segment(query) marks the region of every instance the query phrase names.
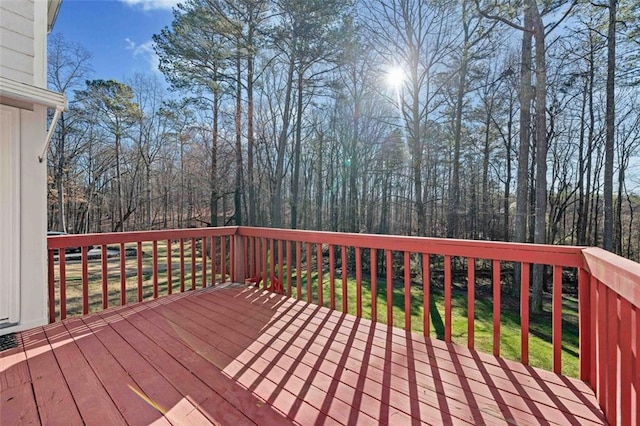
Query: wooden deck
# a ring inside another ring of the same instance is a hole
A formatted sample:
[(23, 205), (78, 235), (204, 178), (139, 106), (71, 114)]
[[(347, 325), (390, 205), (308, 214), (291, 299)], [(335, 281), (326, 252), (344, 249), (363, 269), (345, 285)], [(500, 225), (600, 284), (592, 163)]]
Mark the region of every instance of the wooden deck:
[(399, 424), (604, 424), (604, 417), (591, 390), (582, 382), (403, 331), (241, 285), (224, 285), (134, 304), (33, 329), (18, 335), (20, 347), (0, 352), (0, 425), (37, 423), (48, 424), (254, 424)]

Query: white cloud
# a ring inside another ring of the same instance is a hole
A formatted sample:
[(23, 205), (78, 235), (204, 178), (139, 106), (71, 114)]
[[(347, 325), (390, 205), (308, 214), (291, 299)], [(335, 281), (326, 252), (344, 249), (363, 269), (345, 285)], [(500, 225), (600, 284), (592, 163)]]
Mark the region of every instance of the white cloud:
[(140, 44), (138, 44), (126, 37), (125, 41), (127, 45), (126, 49), (131, 51), (134, 59), (141, 59), (147, 62), (150, 68), (153, 72), (160, 73), (159, 68), (159, 59), (153, 47), (153, 41), (149, 40)]
[(170, 10), (174, 7), (180, 2), (185, 0), (119, 0), (122, 2), (131, 7), (137, 8), (141, 9), (145, 11), (156, 10)]

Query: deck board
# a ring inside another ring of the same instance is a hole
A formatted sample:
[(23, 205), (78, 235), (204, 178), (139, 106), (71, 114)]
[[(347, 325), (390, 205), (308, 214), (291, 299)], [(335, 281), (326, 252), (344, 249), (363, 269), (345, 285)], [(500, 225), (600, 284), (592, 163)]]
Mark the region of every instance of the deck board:
[(0, 388), (2, 400), (0, 423), (55, 423), (118, 424), (221, 424), (225, 425), (336, 424), (605, 424), (592, 392), (582, 382), (411, 333), (241, 285), (224, 285), (124, 306), (21, 333), (22, 347), (0, 353)]

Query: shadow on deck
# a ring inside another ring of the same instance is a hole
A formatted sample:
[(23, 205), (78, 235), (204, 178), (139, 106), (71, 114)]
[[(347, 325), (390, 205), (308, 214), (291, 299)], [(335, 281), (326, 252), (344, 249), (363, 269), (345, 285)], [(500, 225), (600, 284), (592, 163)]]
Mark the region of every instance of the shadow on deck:
[(604, 424), (604, 417), (591, 390), (583, 382), (386, 326), (235, 283), (217, 286), (126, 306), (29, 330), (18, 335), (20, 347), (0, 352), (0, 424), (36, 423), (51, 424), (170, 424), (330, 424)]

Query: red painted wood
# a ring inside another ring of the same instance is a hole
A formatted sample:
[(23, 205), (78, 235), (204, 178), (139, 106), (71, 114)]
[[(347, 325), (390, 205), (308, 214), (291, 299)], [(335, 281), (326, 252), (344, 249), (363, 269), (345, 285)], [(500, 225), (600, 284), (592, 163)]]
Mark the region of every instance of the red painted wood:
[(102, 308), (105, 309), (108, 307), (108, 268), (107, 249), (106, 245), (102, 245), (101, 250), (101, 274), (102, 296)]
[(598, 377), (597, 373), (598, 357), (598, 346), (597, 344), (599, 336), (599, 331), (597, 318), (599, 306), (598, 301), (598, 295), (597, 291), (598, 287), (598, 282), (596, 278), (590, 275), (589, 294), (590, 292), (590, 310), (589, 314), (590, 318), (590, 331), (591, 335), (590, 348), (590, 359), (591, 361), (589, 369), (590, 382), (589, 382), (591, 390), (597, 391), (597, 387)]
[(221, 250), (220, 254), (221, 258), (221, 282), (224, 283), (226, 282), (226, 278), (228, 267), (227, 269), (226, 258), (226, 238), (227, 237), (223, 236), (219, 239), (221, 239)]
[(437, 253), (441, 255), (446, 255), (466, 257), (474, 257), (479, 253), (483, 253), (483, 258), (505, 261), (513, 261), (546, 264), (557, 264), (567, 267), (582, 267), (584, 263), (582, 256), (583, 247), (561, 246), (530, 244), (431, 238), (351, 233), (337, 233), (317, 231), (289, 230), (252, 227), (240, 227), (236, 229), (239, 235), (258, 236), (264, 236), (316, 243), (320, 243), (336, 245), (347, 245), (353, 247), (372, 248), (396, 251), (407, 251), (417, 253)]
[[(235, 238), (230, 236), (229, 243), (230, 248), (229, 261), (230, 263), (229, 268), (230, 282), (238, 282), (236, 275), (236, 255)], [(215, 286), (215, 274), (212, 274), (213, 278), (213, 283)], [(279, 257), (280, 255), (280, 251), (278, 251)], [(213, 265), (216, 262), (212, 261)], [(224, 239), (227, 237), (223, 237), (223, 241)]]
[(267, 289), (267, 276), (269, 275), (268, 266), (269, 265), (268, 260), (268, 243), (269, 239), (264, 237), (261, 241), (262, 253), (261, 265), (262, 267), (263, 289)]
[(82, 313), (85, 315), (89, 312), (89, 299), (88, 295), (89, 291), (88, 286), (88, 247), (83, 246), (81, 250), (81, 254), (82, 270), (81, 274), (82, 284)]
[(347, 252), (347, 247), (342, 245), (341, 250), (341, 256), (342, 266), (341, 270), (342, 280), (342, 312), (347, 314), (348, 310), (348, 298), (347, 283), (348, 275)]
[(619, 370), (618, 347), (619, 343), (618, 328), (619, 317), (618, 302), (618, 295), (612, 290), (608, 288), (606, 291), (606, 310), (607, 314), (606, 319), (607, 326), (606, 371), (606, 389), (605, 412), (607, 420), (610, 424), (614, 424), (617, 417), (617, 400), (619, 396), (618, 382), (619, 378), (618, 374)]
[(66, 304), (67, 300), (66, 295), (66, 256), (64, 251), (60, 249), (59, 254), (59, 270), (60, 304), (60, 319), (63, 320), (66, 318)]
[(201, 268), (202, 276), (201, 287), (204, 288), (207, 286), (207, 256), (208, 238), (204, 237), (200, 240), (202, 241), (201, 254)]
[[(283, 248), (283, 242), (282, 240), (278, 240), (278, 280), (279, 278), (281, 284), (284, 284), (284, 276), (283, 274), (284, 270), (284, 256), (285, 254)], [(284, 285), (283, 288), (282, 294), (284, 294)], [(291, 295), (288, 292), (287, 295)]]
[(445, 316), (445, 342), (451, 342), (452, 324), (452, 287), (451, 264), (451, 256), (446, 255), (444, 258), (444, 294)]
[(302, 252), (301, 248), (302, 242), (296, 242), (296, 296), (297, 300), (301, 300), (302, 296), (302, 266), (301, 267), (302, 259)]
[[(162, 420), (162, 414), (146, 401), (135, 393), (133, 389), (139, 391), (135, 383), (125, 369), (96, 336), (96, 334), (87, 334), (85, 327), (92, 328), (98, 332), (104, 325), (98, 317), (94, 316), (93, 318), (84, 318), (84, 326), (78, 322), (64, 324), (84, 357), (91, 367), (118, 409), (128, 424), (148, 424)], [(72, 399), (69, 403), (74, 404)]]
[(387, 322), (388, 326), (393, 326), (393, 274), (392, 251), (387, 249), (385, 252), (386, 257), (386, 261), (385, 265), (386, 269), (386, 280), (387, 302)]
[[(148, 424), (148, 420), (133, 421), (135, 399), (112, 394), (126, 373), (149, 398), (172, 410), (174, 424), (189, 424), (197, 421), (228, 424), (224, 412), (240, 412), (250, 420), (232, 419), (231, 423), (287, 424), (286, 415), (306, 424), (324, 423), (322, 415), (343, 424), (365, 424), (369, 421), (406, 424), (422, 422), (432, 424), (471, 423), (500, 424), (507, 418), (518, 424), (560, 423), (575, 424), (597, 423), (598, 413), (593, 411), (594, 399), (584, 392), (580, 382), (474, 352), (462, 347), (407, 334), (403, 331), (291, 300), (271, 297), (253, 288), (230, 287), (170, 296), (165, 299), (104, 312), (96, 323), (88, 322), (94, 315), (82, 319), (96, 331), (95, 338), (104, 343), (105, 355), (91, 358), (90, 365), (129, 424)], [(84, 342), (90, 342), (85, 330), (72, 324), (68, 328), (86, 358)], [(113, 381), (108, 381), (110, 370), (102, 370), (102, 364), (116, 368)], [(189, 412), (206, 416), (190, 421)], [(187, 403), (189, 410), (180, 410), (182, 403)]]
[(120, 277), (120, 305), (124, 305), (127, 303), (126, 286), (126, 254), (125, 247), (124, 243), (121, 243), (119, 253), (119, 263), (120, 269), (119, 273)]
[(501, 288), (500, 260), (493, 260), (492, 263), (493, 277), (492, 281), (493, 287), (493, 356), (500, 356), (500, 334)]
[(227, 266), (226, 262), (227, 252), (227, 240), (223, 235), (218, 237), (211, 237), (210, 244), (210, 256), (209, 256), (211, 265), (210, 269), (211, 279), (211, 286), (215, 285), (217, 282), (222, 283), (226, 282), (228, 274), (230, 270)]
[(371, 290), (371, 318), (374, 323), (377, 322), (377, 250), (374, 248), (370, 248), (370, 266), (371, 274), (370, 272)]
[(430, 334), (430, 267), (430, 258), (429, 254), (422, 254), (422, 262), (423, 266), (422, 270), (423, 280), (423, 335), (427, 338)]
[(307, 287), (306, 285), (307, 300), (308, 304), (313, 302), (312, 281), (312, 260), (311, 243), (305, 243), (306, 259), (306, 263)]
[(247, 248), (247, 264), (246, 269), (248, 277), (256, 276), (255, 263), (255, 249), (254, 242), (255, 238), (251, 237), (245, 237), (247, 240), (245, 247)]
[(322, 245), (318, 243), (316, 246), (317, 269), (317, 273), (318, 279), (317, 278), (318, 285), (318, 305), (322, 306), (324, 305), (323, 294), (323, 287), (324, 283), (323, 272), (323, 262)]
[[(296, 332), (302, 323), (303, 325), (307, 321), (303, 318), (299, 318), (295, 323), (291, 323), (289, 327), (291, 331), (288, 335), (280, 334), (282, 330), (278, 327), (273, 329), (282, 337), (282, 342), (285, 343), (291, 342), (293, 340), (290, 336), (290, 333)], [(313, 323), (318, 324), (318, 329), (320, 333), (327, 336), (331, 334), (333, 330), (337, 329), (335, 325), (331, 325), (325, 324), (319, 319)], [(347, 340), (347, 338), (353, 329), (353, 325), (344, 325), (344, 331), (341, 338), (337, 340), (343, 343), (340, 345), (344, 345)], [(394, 337), (394, 343), (392, 347), (394, 351), (393, 358), (395, 363), (398, 359), (396, 350), (398, 348), (398, 344), (402, 345), (402, 341), (395, 341)], [(253, 311), (249, 314), (251, 318), (257, 320), (256, 325), (260, 328), (262, 328), (264, 323), (256, 319), (260, 316), (256, 316), (257, 312)], [(225, 314), (217, 313), (213, 313), (209, 319), (213, 320), (215, 318), (224, 318)], [(494, 377), (496, 373), (499, 373), (503, 367), (502, 367), (497, 364), (496, 365), (497, 370), (490, 371), (491, 377)], [(301, 346), (300, 348), (295, 348), (294, 354), (298, 355), (301, 351), (308, 351), (306, 346), (303, 350)], [(217, 330), (221, 327), (211, 323), (211, 322), (207, 320), (206, 323), (211, 325), (211, 330)], [(472, 362), (470, 366), (471, 371), (477, 372), (478, 366)], [(384, 349), (386, 346), (385, 340), (381, 340), (380, 345), (383, 355), (384, 353)], [(524, 379), (520, 379), (514, 383), (522, 382), (535, 383), (535, 381)], [(327, 345), (320, 341), (317, 345), (320, 351)], [(345, 352), (345, 350), (336, 348), (337, 354), (340, 358), (340, 354)], [(317, 340), (318, 338), (315, 333), (311, 333), (308, 337)], [(349, 358), (356, 356), (352, 349), (349, 354)], [(365, 337), (361, 339), (363, 345), (367, 343), (367, 338)], [(283, 359), (283, 365), (289, 365), (292, 363)], [(446, 348), (443, 348), (443, 353), (447, 353), (451, 349)], [(451, 370), (453, 374), (453, 377), (457, 377), (455, 370)], [(378, 332), (383, 332), (386, 328), (382, 329), (378, 328)], [(426, 369), (423, 367), (419, 367), (418, 370), (423, 371)], [(197, 318), (203, 318), (204, 315), (198, 314)], [(486, 389), (485, 393), (490, 395), (491, 391), (487, 390)], [(271, 318), (272, 314), (268, 314), (265, 318)], [(332, 316), (336, 320), (340, 320), (340, 317)], [(274, 346), (275, 350), (280, 350), (278, 346)], [(269, 329), (267, 329), (265, 333), (270, 334)], [(584, 405), (581, 405), (583, 413), (584, 411)], [(273, 339), (269, 344), (274, 345)], [(482, 380), (482, 376), (480, 376), (478, 380)], [(260, 304), (255, 307), (259, 309)], [(190, 323), (194, 323), (194, 321), (187, 321)], [(352, 344), (349, 344), (349, 348), (353, 346)], [(540, 396), (545, 395), (543, 391)], [(437, 364), (441, 365), (440, 360)], [(285, 319), (283, 320), (286, 322), (289, 320)], [(489, 361), (494, 358), (488, 358)], [(368, 364), (372, 367), (373, 367), (373, 364)], [(561, 418), (562, 414), (558, 413)], [(224, 305), (226, 306), (229, 304), (225, 303)], [(243, 322), (240, 318), (239, 322)], [(558, 383), (562, 383), (562, 381), (558, 381)], [(554, 392), (558, 394), (558, 392), (554, 390)], [(557, 418), (557, 414), (556, 417), (550, 417), (553, 418)], [(246, 308), (244, 311), (248, 311)], [(292, 314), (296, 314), (293, 311)], [(307, 342), (304, 339), (303, 342)], [(357, 368), (354, 370), (358, 371)], [(269, 356), (266, 358), (269, 359)], [(527, 393), (531, 391), (529, 390)]]
[(56, 318), (56, 309), (55, 286), (55, 280), (54, 257), (54, 252), (51, 248), (48, 251), (48, 294), (49, 316), (49, 323), (55, 322)]
[[(23, 385), (17, 387), (21, 388), (25, 385), (28, 389), (28, 395), (31, 399), (31, 403), (27, 400), (16, 398), (15, 402), (23, 408), (37, 405), (38, 407), (34, 424), (82, 424), (82, 420), (58, 362), (42, 328), (38, 327), (27, 332), (22, 335), (27, 342), (26, 347), (19, 350), (28, 349), (23, 353), (25, 361), (20, 364), (27, 366), (26, 379)], [(3, 388), (0, 401), (0, 424), (20, 424), (20, 422), (29, 423), (29, 416), (17, 421), (5, 418), (7, 399)]]
[(335, 259), (334, 246), (329, 244), (329, 267), (330, 301), (330, 309), (334, 311), (336, 306), (335, 301)]
[[(157, 406), (159, 410), (165, 413), (166, 418), (175, 422), (180, 419), (185, 423), (206, 423), (206, 418), (196, 408), (196, 404), (205, 398), (191, 392), (192, 388), (183, 392), (191, 398), (184, 398), (184, 394), (175, 389), (186, 383), (189, 377), (186, 373), (182, 375), (182, 381), (177, 380), (177, 377), (167, 378), (166, 371), (175, 365), (155, 343), (148, 344), (150, 339), (142, 336), (122, 318), (116, 316), (110, 323), (110, 327), (105, 329), (96, 335), (109, 351), (114, 358), (118, 359), (124, 368), (129, 372), (135, 388), (144, 399)], [(132, 399), (136, 397), (134, 391), (130, 389), (128, 393)], [(110, 320), (109, 316), (104, 318)]]
[(287, 296), (292, 297), (292, 266), (293, 268), (292, 259), (292, 248), (291, 241), (286, 241), (287, 263), (287, 276), (286, 280), (287, 282)]
[[(136, 259), (137, 263), (136, 267), (137, 285), (137, 294), (138, 302), (141, 302), (143, 298), (143, 282), (144, 278), (143, 271), (143, 257), (142, 242), (137, 242), (136, 247)], [(184, 280), (184, 257), (182, 257), (182, 277)], [(182, 291), (184, 291), (184, 283), (182, 283)], [(183, 255), (183, 250), (181, 245), (181, 252)], [(182, 239), (181, 242), (182, 245)]]
[(632, 424), (632, 379), (633, 369), (632, 348), (633, 341), (632, 330), (633, 326), (631, 310), (633, 309), (628, 301), (618, 298), (618, 310), (620, 322), (618, 341), (619, 354), (618, 359), (618, 368), (617, 375), (619, 379), (618, 388), (618, 392), (620, 407), (620, 412), (619, 419), (622, 425), (631, 425)]
[(633, 384), (635, 395), (635, 400), (631, 402), (635, 403), (635, 408), (633, 411), (632, 424), (636, 424), (640, 423), (640, 308), (633, 307), (632, 312), (635, 319), (631, 322), (635, 325), (633, 329), (633, 357), (636, 361), (634, 366), (633, 375)]
[(597, 280), (597, 303), (598, 309), (597, 316), (596, 353), (596, 365), (597, 379), (596, 396), (601, 408), (605, 408), (606, 391), (607, 353), (607, 325), (606, 321), (607, 315), (607, 288)]
[(586, 270), (582, 268), (578, 270), (578, 294), (579, 328), (579, 347), (580, 379), (591, 384), (590, 370), (590, 366), (592, 362), (591, 355), (591, 343), (592, 331), (590, 322), (591, 320), (590, 314), (591, 310), (590, 305), (590, 294), (589, 283), (590, 275)]
[[(269, 241), (269, 274), (268, 278), (270, 279), (270, 286), (273, 287), (273, 278), (276, 272), (275, 267), (275, 263), (276, 259), (275, 258), (276, 254), (275, 249), (275, 242), (272, 238)], [(265, 277), (266, 281), (267, 277)]]
[(195, 238), (191, 238), (191, 288), (193, 291), (196, 287), (196, 240)]
[[(146, 335), (154, 340), (159, 340), (162, 345), (167, 348), (167, 353), (176, 359), (180, 359), (187, 370), (192, 371), (197, 371), (210, 390), (196, 390), (196, 394), (204, 394), (211, 395), (211, 403), (201, 404), (200, 409), (210, 416), (216, 413), (211, 421), (217, 424), (244, 424), (248, 422), (267, 425), (290, 424), (283, 414), (277, 411), (256, 396), (241, 390), (238, 384), (215, 368), (211, 368), (211, 364), (205, 359), (191, 356), (192, 348), (184, 344), (183, 341), (167, 323), (166, 319), (160, 316), (150, 316), (151, 312), (143, 312), (144, 318), (133, 317), (132, 321), (137, 328)], [(246, 418), (242, 419), (228, 418), (232, 414), (240, 410)], [(229, 362), (225, 359), (218, 361), (224, 355), (219, 351), (214, 351), (217, 363)], [(223, 395), (225, 399), (220, 401), (217, 395)], [(200, 339), (194, 335), (194, 339)], [(188, 392), (185, 388), (182, 392)]]
[[(217, 249), (216, 237), (212, 237), (211, 250), (211, 269), (212, 285), (215, 285), (218, 272), (217, 265), (218, 267), (217, 256), (218, 258)], [(221, 246), (224, 241), (223, 237), (219, 238)], [(222, 270), (222, 258), (221, 256), (220, 270)], [(221, 273), (221, 282), (223, 282), (222, 277), (224, 274)]]
[(404, 302), (405, 330), (411, 331), (411, 275), (410, 256), (410, 252), (404, 252)]
[(475, 258), (467, 258), (467, 323), (468, 321), (467, 330), (467, 345), (469, 349), (474, 349), (475, 337), (474, 338), (475, 326)]
[(152, 270), (153, 278), (152, 282), (153, 292), (153, 297), (154, 299), (159, 296), (158, 285), (159, 278), (158, 275), (158, 243), (155, 239), (152, 244), (152, 255), (153, 259), (152, 264)]
[(251, 255), (250, 242), (251, 238), (247, 237), (242, 237), (242, 243), (244, 248), (244, 252), (242, 254), (242, 250), (239, 250), (241, 255), (243, 256), (243, 265), (244, 277), (239, 278), (238, 282), (243, 282), (246, 278), (251, 276)]
[[(5, 425), (37, 424), (41, 424), (38, 411), (32, 396), (33, 392), (30, 384), (22, 384), (0, 392), (0, 402), (2, 405), (0, 408), (0, 424)], [(62, 425), (62, 419), (60, 421)]]
[(172, 247), (171, 240), (167, 240), (167, 258), (166, 262), (167, 270), (167, 294), (172, 294), (172, 286), (173, 288), (172, 277), (173, 273), (172, 272)]
[[(300, 322), (307, 322), (301, 318), (296, 321), (297, 322), (290, 325), (292, 331), (296, 331), (300, 325)], [(335, 326), (325, 327), (327, 326), (321, 326), (321, 333), (324, 333), (324, 330), (334, 330)], [(380, 347), (384, 350), (388, 345), (386, 344), (384, 339), (382, 339)], [(394, 349), (398, 347), (397, 345), (402, 345), (402, 338), (400, 341), (396, 341), (392, 347)], [(343, 335), (344, 337), (339, 340), (343, 341), (350, 333), (348, 328)], [(221, 313), (219, 314), (214, 314), (214, 317), (224, 318), (225, 314)], [(450, 349), (446, 347), (442, 349), (445, 353), (449, 353)], [(284, 341), (288, 341), (291, 339), (287, 336), (283, 336)], [(497, 370), (495, 371), (491, 371), (492, 376), (493, 375), (502, 370)], [(381, 331), (387, 330), (386, 328), (382, 329), (380, 327), (376, 327)], [(486, 359), (490, 361), (495, 360), (495, 358), (490, 358), (490, 357)], [(366, 342), (367, 338), (366, 337), (362, 339), (362, 342)], [(271, 314), (266, 316), (267, 319), (271, 317)], [(395, 353), (394, 355), (394, 359), (398, 359)], [(478, 367), (474, 367), (473, 370), (476, 371)], [(256, 317), (252, 313), (252, 318)], [(341, 318), (333, 316), (335, 319)], [(398, 334), (398, 336), (403, 336), (403, 334)], [(498, 368), (503, 368), (500, 364)], [(216, 326), (212, 325), (212, 327), (219, 328)], [(331, 333), (330, 331), (326, 331), (326, 333)], [(558, 377), (550, 375), (549, 377)], [(524, 380), (524, 382), (529, 382), (528, 380)], [(397, 330), (401, 333), (403, 331)], [(557, 394), (559, 392), (553, 391)], [(559, 381), (558, 383), (564, 383)], [(375, 340), (380, 340), (379, 338)], [(202, 315), (199, 316), (202, 318)], [(225, 306), (227, 305), (225, 302)], [(340, 352), (344, 352), (343, 350)], [(579, 399), (576, 401), (580, 401)], [(319, 322), (313, 322), (318, 323)], [(291, 312), (294, 313), (296, 312)], [(350, 327), (352, 326), (347, 326)]]
[(552, 305), (552, 334), (553, 356), (553, 371), (558, 374), (561, 374), (562, 366), (561, 349), (562, 351), (562, 267), (554, 266), (553, 271)]
[(520, 310), (521, 324), (521, 362), (525, 365), (529, 365), (529, 319), (530, 315), (529, 310), (530, 309), (529, 302), (530, 263), (521, 263), (521, 286), (520, 290), (521, 298)]
[(583, 253), (586, 266), (590, 273), (598, 279), (605, 285), (613, 290), (631, 303), (634, 307), (640, 307), (640, 288), (637, 284), (640, 280), (640, 264), (613, 254), (604, 250), (597, 248), (585, 248)]
[(361, 248), (357, 247), (355, 250), (355, 261), (356, 283), (356, 317), (362, 317), (362, 265), (361, 252)]
[(58, 364), (63, 374), (68, 387), (85, 424), (125, 424), (122, 416), (93, 370), (69, 335), (62, 323), (56, 323), (44, 329), (53, 351)]
[[(238, 234), (238, 227), (216, 227), (212, 228), (174, 229), (170, 230), (150, 231), (120, 232), (66, 235), (62, 236), (47, 237), (48, 247), (53, 249), (69, 247), (76, 247), (94, 245), (104, 245), (124, 243), (145, 242), (156, 240), (165, 240), (170, 239), (175, 240), (181, 238), (199, 238), (205, 236), (209, 237), (216, 236), (228, 236)], [(248, 235), (244, 232), (243, 236)]]
[(184, 245), (184, 241), (182, 238), (179, 240), (180, 272), (180, 292), (184, 292), (185, 290), (185, 268)]

